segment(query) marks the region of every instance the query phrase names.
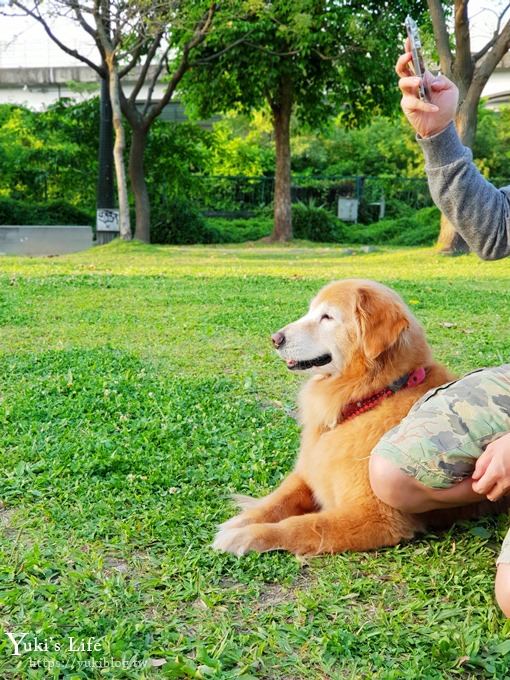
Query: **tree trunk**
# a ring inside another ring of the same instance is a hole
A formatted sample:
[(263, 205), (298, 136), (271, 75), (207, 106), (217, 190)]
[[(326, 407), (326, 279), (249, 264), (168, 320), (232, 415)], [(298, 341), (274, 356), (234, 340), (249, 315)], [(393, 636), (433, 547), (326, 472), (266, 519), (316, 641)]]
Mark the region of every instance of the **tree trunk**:
[(281, 78), (276, 99), (270, 102), (273, 116), (273, 124), (275, 139), (276, 162), (275, 175), (274, 204), (274, 227), (271, 237), (271, 241), (287, 241), (292, 239), (291, 186), (290, 124), (293, 100), (292, 91), (292, 85), (289, 79)]
[[(475, 138), (477, 123), (477, 105), (479, 97), (474, 96), (473, 92), (469, 91), (459, 106), (456, 118), (456, 127), (460, 138), (463, 144), (472, 148)], [(466, 254), (470, 252), (469, 246), (455, 228), (443, 213), (441, 216), (440, 231), (437, 244), (442, 254), (447, 255), (457, 255)]]
[(133, 127), (131, 145), (129, 157), (129, 172), (131, 184), (135, 199), (136, 219), (135, 238), (146, 243), (150, 243), (150, 201), (145, 178), (144, 165), (144, 155), (146, 146), (148, 129), (143, 125), (137, 127)]
[(125, 138), (119, 95), (119, 79), (114, 54), (112, 53), (108, 55), (107, 62), (109, 73), (110, 97), (112, 112), (113, 125), (115, 133), (114, 157), (118, 196), (119, 210), (119, 225), (120, 237), (125, 240), (131, 240), (132, 237), (130, 225), (129, 206), (125, 164), (124, 160)]
[(470, 252), (469, 247), (460, 234), (456, 231), (454, 226), (447, 218), (444, 214), (441, 214), (440, 225), (440, 232), (438, 237), (437, 246), (441, 254), (454, 256), (455, 255), (467, 254)]

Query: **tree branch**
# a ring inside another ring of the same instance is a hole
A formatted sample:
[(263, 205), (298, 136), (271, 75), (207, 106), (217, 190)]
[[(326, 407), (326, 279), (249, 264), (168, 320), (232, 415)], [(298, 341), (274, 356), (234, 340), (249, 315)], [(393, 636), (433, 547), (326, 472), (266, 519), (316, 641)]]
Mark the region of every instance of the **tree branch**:
[(428, 6), (431, 17), (435, 39), (440, 60), (440, 66), (442, 71), (445, 75), (450, 76), (452, 71), (453, 56), (449, 44), (449, 37), (446, 25), (444, 12), (440, 0), (428, 0)]
[(207, 12), (197, 24), (192, 37), (184, 46), (181, 60), (168, 84), (164, 94), (157, 104), (150, 107), (145, 116), (147, 126), (150, 126), (170, 100), (178, 84), (190, 66), (189, 59), (189, 53), (204, 40), (211, 26), (217, 7), (216, 3), (212, 2)]
[(153, 93), (158, 80), (164, 65), (166, 62), (168, 54), (170, 50), (170, 46), (168, 46), (162, 56), (156, 69), (148, 90), (146, 101), (141, 115), (145, 118), (150, 106)]
[(86, 21), (83, 16), (81, 9), (79, 5), (75, 0), (71, 0), (69, 4), (70, 8), (74, 10), (77, 20), (85, 31), (91, 36), (97, 44), (97, 33)]
[(475, 63), (479, 61), (495, 44), (498, 38), (500, 31), (501, 25), (503, 18), (506, 13), (510, 8), (510, 2), (503, 10), (500, 15), (497, 15), (497, 25), (494, 32), (493, 36), (482, 49), (478, 52), (472, 55), (473, 60)]
[(128, 63), (123, 68), (119, 69), (119, 79), (121, 79), (127, 75), (137, 64), (141, 54), (143, 47), (143, 43), (139, 43), (132, 53), (132, 57)]
[(455, 5), (455, 25), (456, 47), (454, 70), (457, 75), (458, 84), (463, 86), (467, 90), (472, 78), (474, 67), (473, 61), (471, 55), (471, 46), (469, 24), (467, 8), (468, 4), (468, 0), (456, 0)]
[(491, 49), (478, 64), (475, 70), (475, 75), (473, 79), (479, 88), (481, 92), (491, 74), (506, 53), (510, 47), (510, 19), (504, 27)]
[(106, 72), (103, 66), (99, 66), (77, 51), (66, 46), (62, 41), (57, 38), (49, 26), (47, 22), (40, 14), (40, 13), (30, 9), (18, 0), (11, 0), (12, 4), (22, 10), (26, 15), (30, 16), (41, 24), (46, 33), (53, 42), (63, 51), (69, 55), (83, 62), (96, 72), (102, 78), (106, 78)]
[(146, 58), (129, 99), (131, 103), (135, 102), (138, 95), (146, 79), (149, 68), (163, 37), (163, 33), (161, 30), (153, 41), (147, 54)]

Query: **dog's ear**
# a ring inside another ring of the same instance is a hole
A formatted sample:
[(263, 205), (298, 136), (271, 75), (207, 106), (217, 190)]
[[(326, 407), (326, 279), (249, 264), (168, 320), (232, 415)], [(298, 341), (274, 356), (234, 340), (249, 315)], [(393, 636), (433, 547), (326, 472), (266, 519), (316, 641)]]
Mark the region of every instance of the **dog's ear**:
[(378, 291), (367, 287), (358, 289), (356, 304), (356, 316), (359, 327), (363, 351), (367, 359), (374, 360), (386, 350), (393, 346), (403, 331), (409, 327), (409, 320), (406, 315), (404, 308), (383, 291)]

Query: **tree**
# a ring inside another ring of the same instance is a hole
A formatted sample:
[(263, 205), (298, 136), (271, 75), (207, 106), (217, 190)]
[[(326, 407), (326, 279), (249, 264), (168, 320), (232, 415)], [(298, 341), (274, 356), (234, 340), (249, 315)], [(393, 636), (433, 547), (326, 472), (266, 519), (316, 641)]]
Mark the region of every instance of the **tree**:
[[(113, 107), (117, 98), (123, 113), (132, 129), (132, 136), (129, 157), (129, 174), (135, 199), (136, 215), (135, 238), (148, 242), (150, 238), (150, 202), (145, 179), (144, 156), (149, 130), (163, 109), (170, 101), (189, 66), (191, 52), (205, 40), (211, 30), (218, 7), (214, 0), (177, 0), (161, 4), (157, 0), (51, 0), (43, 5), (43, 0), (12, 0), (12, 4), (39, 22), (49, 36), (62, 50), (94, 69), (102, 79), (110, 76), (110, 91)], [(67, 45), (52, 30), (50, 16), (69, 16), (94, 40), (100, 57), (96, 62)], [(118, 111), (114, 116), (117, 132), (116, 160), (120, 162), (123, 149), (121, 119)], [(152, 99), (157, 84), (164, 80), (164, 91), (158, 102)], [(136, 80), (129, 95), (125, 88), (125, 80), (128, 73)], [(222, 17), (229, 17), (228, 11), (235, 3), (229, 0), (222, 7)], [(146, 99), (140, 108), (138, 100), (144, 87), (147, 91)], [(118, 168), (117, 179), (122, 183), (122, 169)]]
[[(453, 6), (454, 32), (454, 48), (452, 45), (448, 30), (448, 18), (452, 3), (438, 0), (428, 0), (428, 4), (442, 73), (455, 82), (459, 89), (459, 101), (456, 118), (456, 125), (461, 141), (469, 147), (473, 147), (477, 126), (478, 106), (482, 92), (489, 78), (504, 55), (510, 49), (510, 18), (505, 23), (504, 18), (510, 8), (507, 3), (497, 12), (493, 7), (489, 10), (497, 15), (496, 27), (492, 37), (481, 49), (474, 53), (471, 50), (471, 38), (468, 14), (468, 0), (454, 0)], [(441, 222), (441, 229), (438, 244), (447, 253), (460, 253), (469, 251), (468, 246), (449, 221), (443, 216)]]
[[(277, 0), (270, 2), (251, 0), (247, 16), (230, 24), (225, 24), (201, 48), (183, 83), (186, 98), (199, 115), (205, 116), (235, 108), (250, 111), (266, 105), (271, 110), (276, 155), (273, 240), (289, 240), (292, 236), (291, 209), (291, 174), (290, 123), (293, 112), (302, 120), (317, 128), (335, 112), (342, 111), (345, 125), (360, 124), (375, 113), (394, 111), (397, 104), (396, 88), (393, 83), (388, 87), (388, 79), (393, 70), (399, 46), (403, 42), (402, 25), (408, 11), (419, 19), (425, 5), (420, 0), (395, 3), (358, 0)], [(234, 46), (228, 50), (224, 48), (229, 44)]]
[(89, 211), (94, 201), (94, 183), (90, 181), (97, 168), (97, 145), (98, 111), (97, 99), (74, 105), (62, 100), (40, 112), (31, 111), (22, 107), (8, 104), (0, 105), (0, 194), (22, 201), (37, 202), (58, 200)]

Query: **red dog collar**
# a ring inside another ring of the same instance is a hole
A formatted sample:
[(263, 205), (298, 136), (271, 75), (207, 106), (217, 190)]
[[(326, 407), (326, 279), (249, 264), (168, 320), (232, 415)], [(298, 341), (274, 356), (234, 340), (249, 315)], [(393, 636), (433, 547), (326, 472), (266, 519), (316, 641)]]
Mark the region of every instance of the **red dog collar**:
[(396, 381), (375, 394), (361, 400), (351, 402), (345, 406), (340, 415), (339, 423), (342, 423), (376, 407), (386, 398), (405, 388), (417, 386), (424, 382), (426, 375), (425, 367), (421, 367), (411, 372), (404, 375)]

